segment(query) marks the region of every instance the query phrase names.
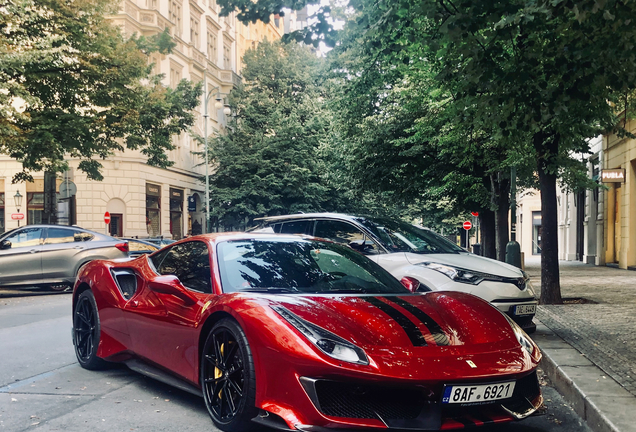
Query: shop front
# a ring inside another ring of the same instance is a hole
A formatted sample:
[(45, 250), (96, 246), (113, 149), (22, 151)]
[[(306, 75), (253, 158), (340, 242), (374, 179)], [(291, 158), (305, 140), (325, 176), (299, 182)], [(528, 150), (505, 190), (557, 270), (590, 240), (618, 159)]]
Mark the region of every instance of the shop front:
[(146, 220), (147, 232), (149, 237), (157, 237), (161, 235), (161, 186), (147, 183), (146, 186)]

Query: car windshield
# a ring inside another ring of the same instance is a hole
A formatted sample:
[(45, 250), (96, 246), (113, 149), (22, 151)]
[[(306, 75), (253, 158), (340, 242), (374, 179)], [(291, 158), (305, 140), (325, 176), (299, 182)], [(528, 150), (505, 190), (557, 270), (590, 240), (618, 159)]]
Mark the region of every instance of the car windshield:
[(234, 240), (218, 243), (217, 252), (222, 286), (225, 293), (238, 292), (257, 292), (307, 294), (347, 293), (398, 294), (409, 294), (408, 290), (386, 271), (357, 252), (337, 244), (305, 239), (256, 239)]
[(390, 252), (410, 252), (422, 254), (433, 253), (455, 253), (463, 252), (463, 249), (443, 237), (436, 234), (429, 230), (423, 229), (407, 223), (388, 219), (374, 218), (361, 218), (357, 221), (374, 234), (381, 242), (384, 247)]

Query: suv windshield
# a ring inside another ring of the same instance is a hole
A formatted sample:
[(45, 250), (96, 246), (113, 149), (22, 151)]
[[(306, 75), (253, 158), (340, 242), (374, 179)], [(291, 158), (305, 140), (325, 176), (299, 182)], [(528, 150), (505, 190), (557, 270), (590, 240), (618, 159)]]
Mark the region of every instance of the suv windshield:
[(223, 292), (258, 292), (306, 294), (351, 293), (393, 294), (409, 294), (409, 291), (386, 271), (360, 254), (347, 247), (332, 243), (311, 240), (282, 238), (278, 239), (269, 238), (261, 240), (257, 239), (234, 240), (219, 243), (217, 249), (220, 273)]
[(450, 241), (436, 234), (429, 230), (423, 229), (407, 223), (388, 219), (374, 218), (361, 218), (357, 221), (374, 234), (389, 252), (410, 252), (423, 254), (432, 253), (455, 253), (464, 252), (464, 250)]

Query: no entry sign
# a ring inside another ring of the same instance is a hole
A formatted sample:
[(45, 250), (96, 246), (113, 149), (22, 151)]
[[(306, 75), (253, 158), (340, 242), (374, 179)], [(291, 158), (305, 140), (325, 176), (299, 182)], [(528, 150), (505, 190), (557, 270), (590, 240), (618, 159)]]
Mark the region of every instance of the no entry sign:
[(111, 217), (109, 212), (105, 212), (104, 216), (104, 220), (105, 224), (109, 224), (111, 220)]
[(472, 223), (469, 221), (465, 221), (463, 224), (463, 228), (466, 230), (470, 230), (472, 227)]

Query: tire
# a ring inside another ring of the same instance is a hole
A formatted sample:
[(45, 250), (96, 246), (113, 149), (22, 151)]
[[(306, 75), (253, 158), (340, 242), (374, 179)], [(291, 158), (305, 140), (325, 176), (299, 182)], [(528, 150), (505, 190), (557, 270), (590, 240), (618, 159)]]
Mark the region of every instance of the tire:
[(258, 410), (255, 406), (255, 377), (253, 359), (245, 333), (237, 322), (229, 318), (225, 318), (214, 325), (207, 338), (201, 355), (200, 372), (200, 381), (202, 388), (206, 407), (216, 427), (227, 432), (244, 432), (254, 428), (254, 424), (250, 420), (258, 414)]
[(107, 367), (107, 362), (97, 356), (97, 352), (99, 344), (101, 331), (98, 311), (93, 293), (90, 289), (81, 293), (78, 298), (73, 315), (73, 332), (75, 352), (79, 363), (83, 368), (91, 370), (99, 370)]

